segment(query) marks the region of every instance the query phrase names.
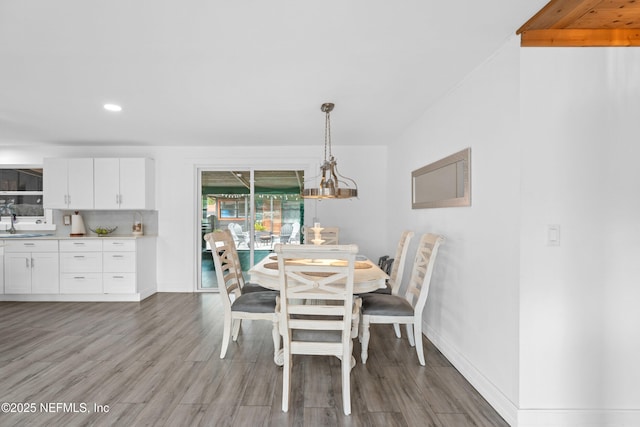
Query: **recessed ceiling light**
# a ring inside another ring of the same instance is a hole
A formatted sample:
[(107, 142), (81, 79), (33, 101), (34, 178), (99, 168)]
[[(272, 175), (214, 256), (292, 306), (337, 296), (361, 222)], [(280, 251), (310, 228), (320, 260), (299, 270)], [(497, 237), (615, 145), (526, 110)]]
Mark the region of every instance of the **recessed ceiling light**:
[(107, 103), (109, 104), (104, 104), (103, 107), (105, 110), (113, 112), (119, 112), (123, 109), (122, 108), (120, 105), (112, 104)]

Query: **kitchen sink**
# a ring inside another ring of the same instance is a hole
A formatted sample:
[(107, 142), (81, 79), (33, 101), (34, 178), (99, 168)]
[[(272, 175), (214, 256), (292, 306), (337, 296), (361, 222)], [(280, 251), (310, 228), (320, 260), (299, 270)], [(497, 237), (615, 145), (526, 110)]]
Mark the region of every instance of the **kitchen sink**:
[(47, 236), (51, 236), (54, 234), (50, 233), (17, 233), (13, 234), (9, 233), (0, 233), (0, 239), (22, 238), (30, 238)]

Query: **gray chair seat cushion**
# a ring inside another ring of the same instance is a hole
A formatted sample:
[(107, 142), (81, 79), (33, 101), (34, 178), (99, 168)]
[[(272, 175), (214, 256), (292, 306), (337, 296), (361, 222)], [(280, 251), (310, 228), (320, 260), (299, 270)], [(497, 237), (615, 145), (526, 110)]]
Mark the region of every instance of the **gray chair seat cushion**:
[(267, 292), (254, 292), (242, 295), (233, 302), (231, 307), (232, 311), (236, 311), (256, 313), (271, 313), (275, 312), (276, 300), (278, 293), (269, 291)]
[(242, 291), (241, 289), (242, 294), (246, 294), (256, 292), (277, 292), (274, 290), (272, 290), (264, 287), (256, 283), (245, 282), (245, 284), (242, 288)]
[(405, 316), (412, 316), (414, 312), (413, 308), (409, 302), (403, 297), (381, 294), (371, 293), (367, 295), (362, 295), (362, 305), (361, 312), (365, 315)]

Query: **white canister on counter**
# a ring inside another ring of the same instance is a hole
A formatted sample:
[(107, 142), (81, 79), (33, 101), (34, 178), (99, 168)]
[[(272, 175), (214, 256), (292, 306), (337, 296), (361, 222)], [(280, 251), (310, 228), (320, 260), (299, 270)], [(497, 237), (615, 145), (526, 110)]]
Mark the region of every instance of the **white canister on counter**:
[(75, 211), (74, 215), (72, 215), (71, 220), (71, 231), (70, 236), (72, 237), (85, 236), (86, 232), (85, 226), (82, 218), (78, 211)]

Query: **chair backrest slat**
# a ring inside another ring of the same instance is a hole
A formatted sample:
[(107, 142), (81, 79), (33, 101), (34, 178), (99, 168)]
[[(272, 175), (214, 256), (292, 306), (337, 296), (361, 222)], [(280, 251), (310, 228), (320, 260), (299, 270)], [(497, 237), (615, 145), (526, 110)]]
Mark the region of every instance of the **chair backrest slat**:
[(424, 234), (419, 242), (414, 261), (414, 266), (405, 297), (412, 305), (416, 313), (422, 313), (429, 292), (430, 284), (436, 257), (440, 246), (445, 240), (443, 237), (433, 234)]
[(389, 284), (392, 290), (392, 294), (397, 295), (402, 283), (409, 244), (414, 235), (414, 232), (405, 230), (402, 234), (398, 243), (389, 274)]
[(223, 307), (230, 310), (231, 296), (238, 297), (241, 295), (241, 290), (244, 285), (239, 259), (233, 239), (229, 231), (218, 231), (206, 234), (204, 238), (210, 245), (215, 268), (219, 291), (223, 297)]

